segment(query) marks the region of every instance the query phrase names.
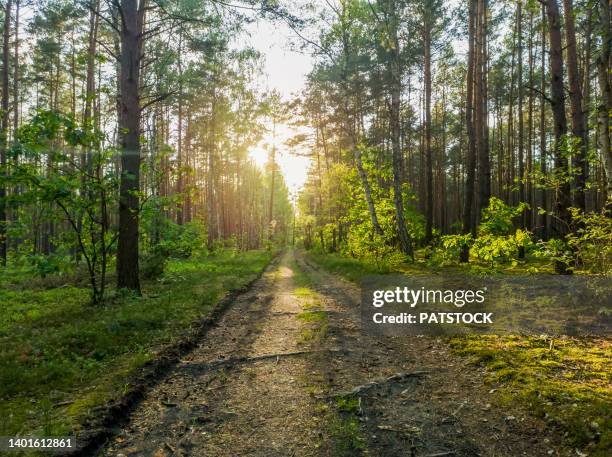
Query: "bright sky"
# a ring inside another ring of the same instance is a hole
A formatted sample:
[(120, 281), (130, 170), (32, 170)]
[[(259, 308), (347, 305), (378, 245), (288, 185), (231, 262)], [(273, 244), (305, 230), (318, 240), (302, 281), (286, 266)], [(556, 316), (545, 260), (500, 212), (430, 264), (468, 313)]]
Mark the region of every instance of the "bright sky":
[[(262, 53), (264, 60), (265, 84), (269, 90), (277, 90), (285, 101), (291, 100), (293, 94), (300, 92), (305, 85), (307, 73), (311, 70), (313, 63), (311, 56), (289, 50), (288, 40), (295, 38), (291, 30), (283, 23), (278, 22), (273, 24), (267, 21), (258, 21), (250, 25), (249, 30), (251, 35), (249, 44)], [(295, 156), (283, 143), (296, 132), (286, 125), (277, 126), (276, 140), (274, 141), (271, 133), (266, 136), (260, 144), (250, 150), (251, 157), (262, 167), (268, 159), (270, 147), (274, 142), (277, 146), (277, 161), (281, 169), (290, 192), (296, 192), (305, 184), (310, 159)]]

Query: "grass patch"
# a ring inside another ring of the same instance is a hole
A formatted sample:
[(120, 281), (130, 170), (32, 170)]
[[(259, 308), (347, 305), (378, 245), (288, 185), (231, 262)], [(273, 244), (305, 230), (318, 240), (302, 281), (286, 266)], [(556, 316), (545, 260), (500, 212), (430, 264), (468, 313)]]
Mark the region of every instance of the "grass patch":
[(292, 278), (295, 286), (293, 293), (301, 299), (301, 305), (304, 310), (295, 317), (301, 322), (300, 337), (299, 335), (298, 344), (316, 343), (317, 344), (324, 340), (328, 330), (328, 316), (321, 303), (318, 293), (311, 288), (312, 284), (310, 277), (303, 271), (300, 268), (296, 261), (293, 258), (290, 264), (293, 274)]
[(27, 290), (27, 277), (21, 271), (3, 273), (0, 291), (0, 407), (0, 436), (30, 433), (41, 435), (64, 435), (77, 431), (85, 418), (95, 413), (96, 407), (120, 395), (127, 389), (130, 378), (148, 361), (155, 358), (156, 353), (161, 347), (186, 334), (191, 323), (204, 317), (227, 292), (247, 284), (268, 264), (274, 254), (264, 251), (255, 251), (239, 254), (227, 251), (211, 257), (170, 262), (163, 278), (143, 283), (143, 297), (122, 297), (104, 306), (94, 307), (89, 304), (89, 290), (71, 285), (56, 288)]
[(335, 455), (340, 457), (360, 455), (366, 449), (366, 441), (363, 435), (360, 422), (358, 416), (360, 412), (360, 408), (358, 399), (354, 397), (337, 397), (335, 401), (335, 412), (329, 421), (329, 428), (334, 448)]
[(517, 404), (527, 408), (531, 413), (563, 429), (567, 443), (573, 447), (585, 449), (590, 456), (608, 456), (612, 447), (612, 399), (610, 361), (611, 346), (609, 341), (602, 339), (588, 339), (565, 338), (553, 340), (546, 338), (507, 336), (500, 337), (483, 336), (455, 338), (450, 341), (451, 348), (459, 354), (472, 357), (473, 363), (488, 367), (488, 381), (500, 387), (497, 398), (504, 405)]
[(458, 264), (434, 266), (428, 264), (421, 251), (416, 253), (414, 263), (403, 263), (392, 268), (384, 264), (377, 264), (366, 259), (355, 258), (336, 253), (323, 253), (319, 251), (308, 251), (305, 255), (328, 271), (342, 276), (352, 282), (359, 282), (364, 276), (371, 275), (397, 274), (418, 275), (437, 274), (487, 276), (494, 274), (515, 274), (536, 273), (543, 274), (552, 272), (550, 266), (541, 259), (531, 257), (514, 265), (510, 262), (498, 265), (493, 269), (490, 265), (473, 260), (468, 264)]
[(323, 341), (327, 334), (329, 322), (327, 312), (322, 309), (320, 302), (316, 301), (311, 301), (303, 304), (304, 311), (298, 314), (296, 318), (301, 322), (302, 326), (299, 339), (297, 344), (314, 343), (319, 343)]

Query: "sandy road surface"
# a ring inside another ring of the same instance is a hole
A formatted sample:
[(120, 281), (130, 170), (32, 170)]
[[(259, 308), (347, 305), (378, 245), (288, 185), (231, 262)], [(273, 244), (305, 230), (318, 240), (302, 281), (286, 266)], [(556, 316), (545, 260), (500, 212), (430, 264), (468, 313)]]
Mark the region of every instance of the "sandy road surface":
[[(529, 456), (572, 455), (560, 447), (557, 434), (523, 412), (501, 410), (491, 405), (489, 387), (483, 385), (481, 370), (449, 352), (444, 342), (429, 338), (376, 339), (361, 333), (358, 314), (359, 290), (355, 286), (323, 271), (296, 252), (288, 251), (271, 265), (250, 291), (240, 296), (198, 347), (188, 355), (154, 388), (131, 414), (129, 422), (99, 454), (103, 456), (280, 456), (329, 456), (346, 455), (439, 457), (446, 456)], [(336, 396), (373, 381), (378, 384), (362, 387), (356, 396)]]

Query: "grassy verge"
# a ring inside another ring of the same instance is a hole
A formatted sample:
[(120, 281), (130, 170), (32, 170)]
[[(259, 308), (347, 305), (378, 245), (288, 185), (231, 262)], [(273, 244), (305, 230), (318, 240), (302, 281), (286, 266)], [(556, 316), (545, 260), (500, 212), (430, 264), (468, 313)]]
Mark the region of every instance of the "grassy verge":
[(169, 262), (165, 275), (159, 280), (143, 284), (143, 297), (124, 297), (102, 307), (90, 306), (88, 289), (68, 285), (54, 288), (28, 287), (23, 272), (9, 272), (0, 283), (0, 427), (0, 436), (31, 433), (38, 435), (66, 435), (78, 430), (83, 420), (94, 413), (97, 407), (118, 396), (129, 387), (129, 381), (147, 361), (154, 359), (159, 349), (186, 334), (190, 324), (204, 317), (227, 292), (242, 287), (256, 277), (269, 262), (273, 254), (261, 250), (240, 254), (224, 252), (212, 257)]
[[(472, 358), (474, 364), (486, 366), (488, 370), (488, 381), (496, 390), (496, 400), (503, 406), (515, 405), (522, 408), (563, 430), (565, 440), (569, 445), (587, 451), (589, 456), (609, 456), (612, 449), (612, 412), (611, 363), (612, 345), (609, 339), (579, 338), (562, 338), (552, 340), (548, 337), (488, 336), (452, 338), (449, 342), (450, 348), (458, 354)], [(308, 253), (308, 257), (329, 271), (340, 275), (351, 281), (356, 282), (366, 275), (392, 273), (423, 274), (431, 271), (421, 264), (402, 266), (394, 271), (386, 271), (362, 261), (333, 254)], [(475, 273), (466, 268), (455, 267), (437, 270), (437, 273)], [(513, 267), (504, 273), (516, 274), (520, 271)]]
[(471, 357), (474, 364), (486, 366), (488, 370), (487, 381), (493, 386), (500, 388), (497, 398), (502, 405), (520, 404), (532, 414), (564, 430), (566, 442), (573, 447), (587, 450), (590, 456), (609, 456), (612, 449), (612, 400), (610, 356), (612, 352), (611, 341), (603, 339), (561, 338), (554, 340), (548, 337), (490, 336), (455, 338), (450, 341), (451, 348), (458, 353)]

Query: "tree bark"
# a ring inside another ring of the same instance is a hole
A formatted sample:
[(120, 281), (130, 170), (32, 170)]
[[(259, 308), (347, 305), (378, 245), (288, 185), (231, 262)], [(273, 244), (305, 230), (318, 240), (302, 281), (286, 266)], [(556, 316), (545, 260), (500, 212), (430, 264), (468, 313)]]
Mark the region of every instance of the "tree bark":
[[(517, 74), (518, 104), (518, 176), (519, 198), (519, 202), (526, 202), (525, 187), (524, 146), (524, 105), (523, 68), (523, 40), (522, 25), (523, 21), (522, 16), (522, 0), (517, 1), (517, 50), (518, 54), (517, 58), (518, 76)], [(521, 217), (521, 226), (525, 229), (525, 213)]]
[(177, 97), (177, 124), (177, 186), (178, 200), (176, 220), (179, 225), (183, 224), (185, 220), (184, 173), (183, 140), (183, 63), (182, 52), (183, 34), (182, 29), (179, 33), (178, 52), (177, 51), (178, 67), (179, 89)]
[(563, 145), (563, 141), (567, 131), (567, 122), (564, 101), (563, 72), (562, 44), (561, 39), (559, 10), (556, 0), (547, 0), (547, 14), (549, 26), (551, 89), (551, 105), (554, 123), (555, 146), (555, 171), (561, 181), (559, 184), (556, 207), (558, 215), (565, 222), (569, 222), (567, 209), (569, 206), (569, 184), (566, 179), (567, 169), (567, 160), (564, 156)]
[(612, 110), (612, 84), (610, 78), (610, 70), (612, 55), (610, 51), (610, 40), (612, 39), (610, 21), (610, 5), (608, 0), (599, 0), (599, 15), (602, 44), (599, 56), (597, 60), (598, 80), (601, 94), (597, 109), (598, 117), (598, 140), (606, 177), (606, 196), (605, 204), (609, 212), (610, 206), (610, 199), (612, 195), (612, 154), (610, 142), (610, 134), (609, 117)]
[(475, 89), (474, 100), (477, 122), (475, 122), (475, 126), (477, 138), (476, 142), (478, 155), (479, 177), (479, 210), (478, 218), (480, 218), (482, 209), (488, 207), (491, 193), (491, 172), (490, 168), (488, 124), (487, 117), (488, 117), (487, 58), (487, 0), (478, 0), (477, 30), (477, 56), (476, 71), (474, 76), (476, 85)]
[[(463, 214), (463, 233), (467, 234), (471, 233), (475, 236), (475, 230), (472, 212), (475, 183), (476, 153), (475, 142), (474, 119), (474, 103), (473, 99), (474, 91), (474, 81), (475, 45), (475, 26), (476, 0), (469, 0), (469, 22), (468, 26), (469, 40), (466, 99), (466, 127), (468, 139), (468, 143), (465, 188)], [(461, 251), (460, 260), (467, 263), (469, 259), (469, 246), (465, 245)]]
[(431, 21), (428, 19), (431, 13), (425, 6), (424, 11), (423, 26), (424, 64), (423, 73), (424, 71), (425, 108), (425, 133), (424, 137), (425, 143), (425, 160), (426, 192), (426, 216), (425, 243), (427, 244), (432, 241), (433, 221), (433, 172), (431, 140), (431, 100), (432, 86), (431, 63)]
[[(545, 107), (546, 75), (546, 29), (546, 19), (545, 6), (542, 4), (541, 11), (542, 30), (541, 57), (542, 61), (541, 66), (540, 110), (540, 170), (543, 176), (547, 176), (546, 132), (545, 115), (546, 111)], [(541, 192), (541, 207), (543, 210), (541, 217), (541, 231), (543, 240), (548, 240), (549, 232), (549, 223), (547, 193), (546, 187), (542, 185)]]
[[(5, 15), (3, 37), (2, 78), (2, 116), (0, 130), (0, 176), (4, 177), (8, 175), (7, 160), (8, 137), (9, 127), (9, 78), (10, 32), (11, 18), (12, 0), (7, 0), (5, 7)], [(8, 245), (6, 233), (7, 226), (6, 200), (7, 190), (4, 182), (0, 187), (0, 265), (6, 266), (7, 258), (7, 249)]]
[[(556, 212), (560, 222), (556, 226), (556, 231), (563, 240), (569, 231), (571, 219), (568, 209), (570, 205), (570, 185), (567, 177), (568, 167), (567, 159), (564, 154), (563, 142), (567, 131), (567, 122), (564, 101), (563, 70), (563, 63), (559, 8), (556, 0), (547, 0), (547, 13), (549, 29), (550, 53), (551, 93), (551, 102), (554, 124), (555, 146), (555, 168), (554, 172), (557, 182)], [(567, 266), (560, 262), (556, 262), (556, 272), (561, 273), (568, 273)]]
[(15, 5), (15, 34), (14, 53), (13, 84), (13, 127), (14, 131), (13, 135), (13, 139), (16, 140), (19, 126), (20, 107), (19, 103), (19, 40), (20, 0), (16, 0)]
[(586, 122), (583, 109), (581, 83), (578, 67), (578, 61), (576, 45), (576, 38), (573, 15), (572, 0), (563, 0), (564, 10), (567, 62), (567, 71), (569, 83), (569, 90), (572, 118), (572, 135), (579, 143), (573, 152), (572, 159), (572, 170), (574, 187), (573, 192), (573, 205), (578, 208), (584, 211), (586, 206), (585, 194), (586, 180)]
[(117, 260), (117, 288), (125, 288), (140, 294), (139, 269), (139, 193), (141, 150), (140, 140), (141, 118), (140, 91), (140, 71), (143, 48), (143, 38), (144, 20), (147, 0), (121, 0), (120, 8), (121, 24), (121, 50), (120, 63), (121, 69), (119, 130), (121, 137), (121, 169), (119, 212), (119, 230)]
[[(401, 178), (402, 174), (401, 139), (400, 119), (401, 77), (400, 46), (398, 38), (398, 30), (399, 24), (396, 0), (390, 0), (390, 34), (391, 50), (390, 54), (391, 106), (390, 118), (391, 128), (392, 157), (394, 200), (396, 215), (396, 220), (400, 242), (401, 251), (412, 258), (413, 254), (412, 241), (406, 227), (404, 215), (402, 184)], [(429, 204), (429, 213), (430, 217), (432, 213), (432, 208)]]
[(354, 145), (354, 155), (359, 175), (363, 186), (370, 216), (374, 231), (380, 236), (384, 236), (384, 233), (379, 223), (376, 210), (372, 196), (371, 189), (367, 175), (364, 169), (360, 150), (358, 145)]

